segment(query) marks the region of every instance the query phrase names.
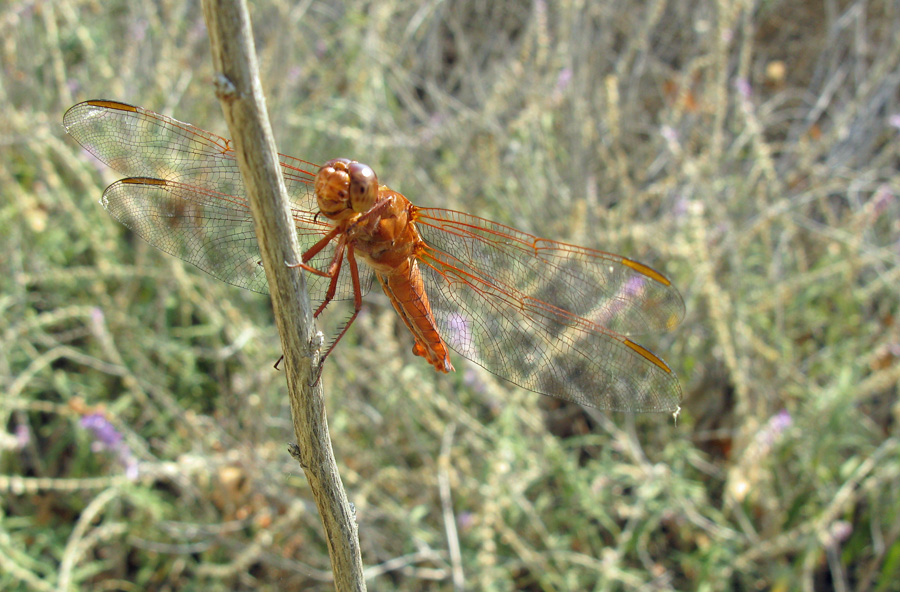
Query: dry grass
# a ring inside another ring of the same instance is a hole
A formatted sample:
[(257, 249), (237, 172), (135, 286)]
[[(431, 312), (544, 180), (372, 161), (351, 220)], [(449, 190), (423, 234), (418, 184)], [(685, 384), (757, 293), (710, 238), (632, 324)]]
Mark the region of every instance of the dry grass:
[[(897, 288), (900, 283), (900, 9), (895, 1), (726, 3), (462, 2), (275, 2), (252, 7), (266, 87), (280, 151), (317, 162), (339, 155), (363, 159), (417, 204), (453, 207), (558, 239), (625, 254), (668, 272), (685, 295), (688, 317), (676, 332), (647, 341), (680, 374), (687, 396), (677, 426), (664, 416), (600, 415), (521, 391), (454, 357), (459, 373), (441, 377), (410, 353), (411, 342), (386, 300), (376, 293), (325, 371), (330, 423), (348, 494), (356, 506), (370, 590), (451, 590), (454, 570), (471, 590), (788, 590), (897, 590), (900, 579), (900, 333)], [(142, 243), (109, 219), (95, 200), (116, 175), (86, 156), (61, 128), (62, 112), (80, 99), (107, 98), (131, 102), (223, 134), (198, 2), (12, 1), (0, 8), (0, 316), (3, 437), (0, 453), (0, 589), (329, 590), (328, 557), (306, 483), (284, 449), (291, 432), (282, 376), (271, 369), (279, 343), (265, 298), (232, 288)], [(82, 418), (99, 412), (124, 439), (113, 450), (97, 451)]]

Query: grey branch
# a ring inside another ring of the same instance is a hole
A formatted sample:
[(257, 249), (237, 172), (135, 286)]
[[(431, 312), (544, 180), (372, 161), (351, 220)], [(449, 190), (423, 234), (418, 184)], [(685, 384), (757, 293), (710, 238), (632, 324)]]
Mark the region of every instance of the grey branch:
[(323, 392), (320, 384), (310, 386), (318, 343), (303, 274), (287, 267), (285, 262), (299, 260), (298, 243), (285, 193), (284, 183), (258, 77), (258, 69), (247, 7), (242, 0), (204, 0), (203, 6), (210, 37), (214, 67), (217, 72), (216, 89), (222, 104), (249, 199), (276, 320), (282, 343), (287, 381), (297, 446), (293, 448), (309, 482), (324, 526), (337, 590), (366, 590), (356, 522), (344, 491), (331, 446), (325, 414)]

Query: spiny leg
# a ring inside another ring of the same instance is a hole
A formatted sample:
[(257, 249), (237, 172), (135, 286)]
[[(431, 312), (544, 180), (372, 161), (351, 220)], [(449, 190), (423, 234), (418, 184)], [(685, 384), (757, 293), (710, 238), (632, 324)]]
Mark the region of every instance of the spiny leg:
[[(316, 384), (320, 378), (325, 359), (333, 351), (337, 344), (346, 333), (358, 315), (362, 307), (362, 294), (357, 262), (355, 257), (353, 244), (346, 244), (347, 259), (349, 264), (354, 297), (354, 311), (336, 337), (332, 342), (324, 354), (320, 359), (316, 380), (312, 385)], [(333, 287), (330, 287), (328, 292), (333, 294)]]
[[(347, 230), (338, 225), (304, 253), (300, 263), (288, 264), (291, 268), (301, 268), (316, 275), (330, 278), (329, 287), (322, 302), (314, 314), (314, 318), (318, 318), (321, 313), (334, 298), (342, 265), (344, 250), (346, 250), (351, 272), (351, 280), (354, 296), (354, 311), (319, 361), (318, 368), (315, 374), (315, 379), (309, 385), (314, 386), (320, 379), (325, 360), (348, 330), (360, 312), (362, 305), (362, 294), (357, 262), (355, 258), (353, 246), (346, 239)], [(320, 252), (340, 233), (340, 238), (327, 272), (312, 267), (306, 264)], [(385, 199), (378, 203), (368, 211), (353, 222), (354, 227), (374, 217), (380, 216), (384, 210), (390, 206), (390, 200)]]
[[(338, 234), (339, 228), (335, 228), (303, 254), (300, 263), (285, 263), (288, 267), (293, 269), (300, 268), (318, 276), (330, 278), (329, 287), (324, 299), (314, 314), (314, 318), (317, 318), (327, 305), (334, 298), (341, 268), (345, 244), (344, 236), (339, 239), (327, 272), (311, 267), (305, 263), (321, 251)], [(319, 380), (324, 360), (324, 356), (320, 358), (314, 381), (309, 386), (314, 386)], [(277, 370), (284, 357), (283, 354), (276, 362), (274, 366)]]

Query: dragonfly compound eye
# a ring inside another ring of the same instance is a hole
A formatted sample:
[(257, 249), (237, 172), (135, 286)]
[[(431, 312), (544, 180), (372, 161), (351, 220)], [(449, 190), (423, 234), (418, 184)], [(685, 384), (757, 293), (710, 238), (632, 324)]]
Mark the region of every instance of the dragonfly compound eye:
[(378, 182), (377, 177), (373, 169), (369, 166), (363, 163), (353, 162), (348, 168), (350, 179), (350, 205), (355, 212), (362, 213), (366, 212), (374, 206), (376, 200), (378, 188)]

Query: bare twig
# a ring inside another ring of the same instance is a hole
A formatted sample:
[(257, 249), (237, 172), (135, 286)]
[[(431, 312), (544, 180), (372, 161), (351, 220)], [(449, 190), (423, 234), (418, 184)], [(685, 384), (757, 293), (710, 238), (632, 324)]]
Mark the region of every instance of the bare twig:
[(247, 7), (242, 0), (204, 0), (203, 6), (210, 37), (214, 67), (218, 73), (217, 90), (234, 143), (236, 154), (249, 199), (272, 300), (276, 322), (281, 336), (294, 427), (298, 445), (292, 448), (308, 479), (325, 528), (337, 590), (366, 590), (355, 519), (343, 488), (331, 446), (325, 415), (321, 385), (309, 386), (314, 372), (313, 357), (317, 347), (311, 310), (302, 273), (288, 268), (285, 263), (297, 260), (298, 244), (285, 194), (284, 183), (258, 77), (258, 70)]
[(452, 568), (452, 575), (454, 590), (460, 591), (465, 589), (465, 578), (462, 563), (462, 557), (452, 500), (450, 477), (451, 451), (456, 428), (456, 423), (450, 423), (444, 432), (438, 466), (439, 489), (442, 505), (442, 511), (448, 543), (448, 547)]

